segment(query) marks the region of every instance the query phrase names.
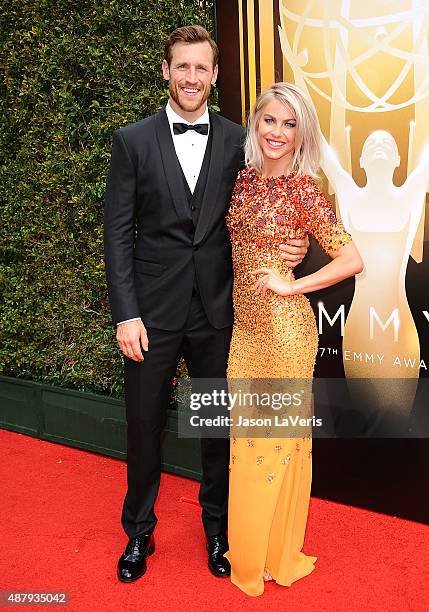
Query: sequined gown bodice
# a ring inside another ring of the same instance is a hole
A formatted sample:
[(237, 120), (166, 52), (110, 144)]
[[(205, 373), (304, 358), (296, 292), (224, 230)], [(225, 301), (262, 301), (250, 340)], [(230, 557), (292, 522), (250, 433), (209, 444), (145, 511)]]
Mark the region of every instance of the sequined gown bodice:
[[(234, 308), (234, 324), (228, 363), (228, 376), (230, 388), (264, 391), (276, 379), (307, 379), (311, 384), (318, 344), (318, 335), (314, 313), (305, 295), (282, 297), (268, 290), (265, 296), (254, 294), (255, 277), (250, 272), (261, 267), (273, 268), (293, 278), (293, 273), (281, 258), (279, 247), (288, 238), (301, 238), (310, 232), (327, 252), (334, 252), (351, 240), (336, 217), (328, 201), (312, 179), (292, 173), (288, 176), (263, 179), (251, 168), (240, 171), (237, 178), (227, 219), (232, 245), (234, 280), (233, 298)], [(311, 458), (312, 448), (311, 433), (302, 437), (271, 437), (271, 432), (252, 434), (241, 433), (236, 436), (233, 428), (231, 434), (229, 518), (228, 536), (230, 549), (227, 554), (232, 566), (231, 581), (250, 596), (260, 595), (264, 589), (264, 571), (279, 584), (287, 586), (312, 572), (317, 557), (305, 555), (302, 551), (310, 497), (312, 465)]]
[[(301, 238), (311, 232), (326, 251), (335, 251), (350, 239), (321, 191), (311, 178), (293, 173), (286, 177), (261, 179), (253, 169), (245, 169), (239, 173), (233, 192), (227, 222), (231, 238), (233, 253), (234, 283), (233, 297), (234, 309), (234, 331), (230, 355), (228, 375), (233, 378), (250, 377), (312, 377), (318, 337), (313, 312), (308, 299), (303, 295), (281, 297), (270, 291), (264, 296), (255, 296), (253, 286), (256, 278), (249, 272), (260, 267), (276, 268), (280, 272), (293, 278), (293, 272), (280, 256), (279, 246), (289, 238)], [(258, 360), (251, 357), (251, 347), (247, 346), (243, 359), (239, 360), (237, 342), (241, 342), (247, 334), (259, 356)], [(265, 346), (267, 359), (262, 363), (260, 352)]]

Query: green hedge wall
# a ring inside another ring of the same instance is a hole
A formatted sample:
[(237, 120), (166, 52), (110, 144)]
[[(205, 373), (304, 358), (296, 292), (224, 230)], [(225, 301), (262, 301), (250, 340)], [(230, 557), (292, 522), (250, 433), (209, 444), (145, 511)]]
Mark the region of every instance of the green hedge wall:
[(1, 25), (3, 51), (1, 60), (0, 195), (2, 210), (0, 275), (1, 304), (0, 371), (5, 375), (118, 396), (122, 394), (122, 360), (110, 321), (103, 258), (102, 227), (104, 189), (110, 154), (112, 132), (119, 127), (153, 113), (167, 100), (168, 92), (160, 70), (166, 34), (182, 24), (200, 23), (213, 32), (213, 2), (193, 0), (126, 1), (4, 0), (2, 4)]

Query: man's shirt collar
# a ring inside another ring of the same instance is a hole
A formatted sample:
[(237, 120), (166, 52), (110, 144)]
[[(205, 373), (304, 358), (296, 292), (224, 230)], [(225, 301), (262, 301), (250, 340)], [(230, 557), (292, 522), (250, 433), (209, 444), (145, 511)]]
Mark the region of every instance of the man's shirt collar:
[(196, 121), (191, 123), (187, 120), (183, 118), (174, 111), (169, 102), (168, 102), (165, 109), (170, 126), (171, 130), (172, 130), (173, 123), (197, 124), (204, 123), (208, 124), (210, 130), (210, 123), (208, 107), (207, 106), (204, 113)]

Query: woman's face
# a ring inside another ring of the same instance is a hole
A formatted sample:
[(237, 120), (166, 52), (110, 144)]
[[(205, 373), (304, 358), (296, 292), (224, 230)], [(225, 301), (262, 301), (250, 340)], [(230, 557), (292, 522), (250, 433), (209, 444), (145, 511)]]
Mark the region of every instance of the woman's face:
[(296, 120), (292, 112), (278, 100), (273, 99), (266, 104), (262, 111), (257, 132), (258, 137), (264, 158), (274, 161), (284, 161), (284, 167), (287, 168), (288, 164), (293, 157), (295, 145), (296, 125)]

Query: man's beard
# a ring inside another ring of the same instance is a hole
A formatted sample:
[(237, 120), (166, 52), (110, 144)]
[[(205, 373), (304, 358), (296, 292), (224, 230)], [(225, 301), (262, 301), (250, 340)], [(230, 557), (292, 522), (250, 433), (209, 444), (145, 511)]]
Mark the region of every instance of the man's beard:
[(189, 100), (188, 105), (184, 106), (180, 98), (178, 85), (174, 86), (170, 82), (169, 86), (169, 90), (170, 96), (182, 111), (187, 112), (194, 112), (204, 105), (208, 99), (210, 95), (211, 91), (211, 86), (207, 87), (200, 92), (200, 97), (193, 103)]

